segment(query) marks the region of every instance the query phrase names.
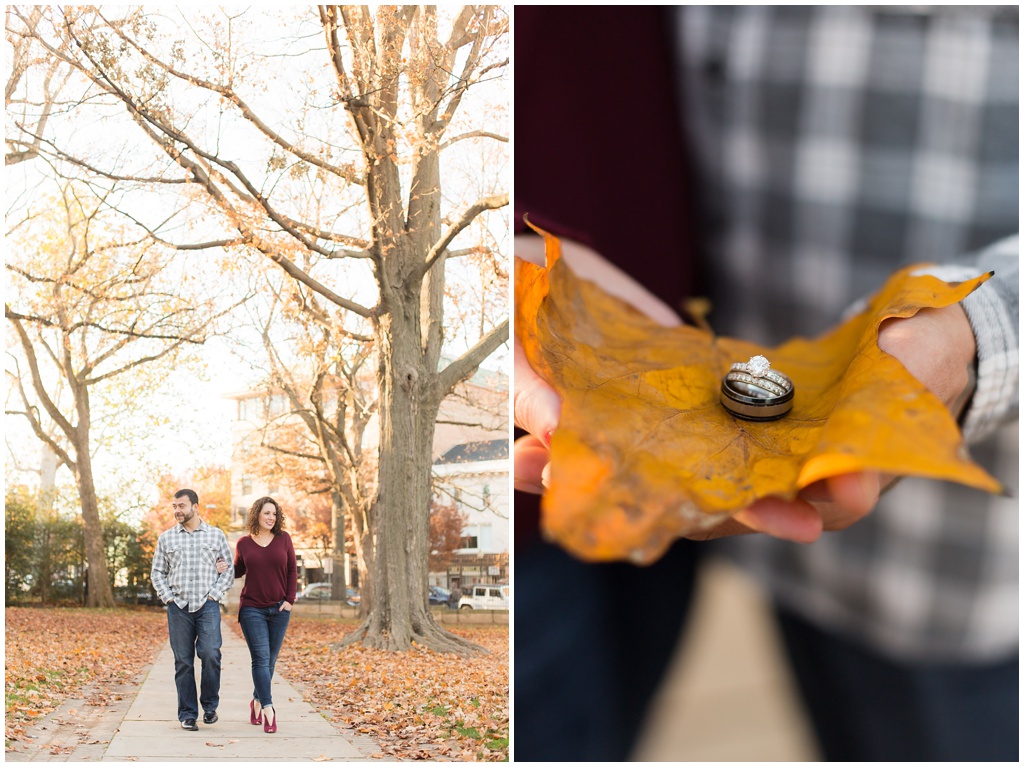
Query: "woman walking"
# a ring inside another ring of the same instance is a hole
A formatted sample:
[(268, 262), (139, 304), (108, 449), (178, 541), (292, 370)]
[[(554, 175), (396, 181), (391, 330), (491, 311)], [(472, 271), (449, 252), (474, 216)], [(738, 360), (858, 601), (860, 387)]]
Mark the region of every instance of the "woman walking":
[(297, 573), (295, 552), (289, 534), (283, 531), (283, 516), (279, 504), (271, 497), (262, 497), (253, 504), (247, 515), (247, 535), (237, 542), (234, 566), (234, 577), (247, 576), (241, 595), (238, 618), (251, 655), (254, 692), (250, 707), (250, 724), (262, 724), (266, 733), (276, 733), (276, 712), (272, 704), (271, 683), (276, 662), (290, 618), (290, 612), (296, 598)]

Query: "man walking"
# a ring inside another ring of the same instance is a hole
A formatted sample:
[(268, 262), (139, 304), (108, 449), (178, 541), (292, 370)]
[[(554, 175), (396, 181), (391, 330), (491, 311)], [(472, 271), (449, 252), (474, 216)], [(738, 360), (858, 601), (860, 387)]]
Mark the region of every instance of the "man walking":
[[(233, 583), (233, 568), (218, 573), (216, 564), (219, 558), (230, 563), (231, 553), (224, 532), (199, 518), (198, 496), (192, 489), (181, 489), (172, 498), (173, 513), (178, 524), (160, 535), (153, 561), (151, 576), (156, 595), (166, 604), (170, 645), (175, 659), (175, 680), (178, 702), (178, 718), (183, 729), (197, 731), (198, 704), (203, 704), (203, 723), (212, 724), (218, 720), (221, 655), (220, 601)], [(198, 703), (194, 671), (194, 660), (197, 654), (201, 662), (201, 681)]]

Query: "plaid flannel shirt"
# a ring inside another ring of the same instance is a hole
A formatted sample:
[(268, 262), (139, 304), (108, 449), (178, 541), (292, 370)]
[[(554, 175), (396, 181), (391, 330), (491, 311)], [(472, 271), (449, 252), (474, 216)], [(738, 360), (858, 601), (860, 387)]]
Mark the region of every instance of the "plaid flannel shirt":
[[(880, 287), (891, 272), (906, 264), (929, 263), (934, 274), (953, 281), (994, 269), (996, 276), (963, 302), (978, 345), (978, 383), (963, 425), (972, 456), (1018, 494), (1018, 7), (760, 7), (687, 6), (676, 14), (683, 116), (706, 220), (705, 258), (716, 312), (710, 320), (717, 331), (774, 345), (792, 335), (814, 336), (840, 321), (843, 310)], [(1014, 655), (1018, 646), (1018, 501), (937, 482), (905, 478), (884, 496), (874, 513), (845, 531), (829, 533), (807, 547), (754, 535), (722, 544), (765, 584), (775, 599), (822, 626), (860, 639), (895, 657), (925, 661), (977, 661)]]
[(195, 531), (189, 532), (181, 523), (159, 535), (151, 572), (151, 580), (158, 597), (166, 604), (173, 600), (181, 609), (196, 613), (209, 598), (219, 602), (234, 583), (234, 571), (230, 566), (223, 574), (217, 573), (216, 562), (219, 557), (230, 565), (233, 559), (224, 531), (203, 521)]

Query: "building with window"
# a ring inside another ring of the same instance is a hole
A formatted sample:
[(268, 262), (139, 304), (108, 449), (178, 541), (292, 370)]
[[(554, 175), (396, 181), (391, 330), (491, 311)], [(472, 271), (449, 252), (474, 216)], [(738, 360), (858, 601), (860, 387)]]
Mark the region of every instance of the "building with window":
[(459, 544), (442, 572), (431, 572), (431, 584), (450, 589), (475, 583), (497, 583), (508, 579), (509, 525), (509, 438), (465, 442), (455, 445), (435, 460), (433, 467), (435, 482), (435, 503), (452, 506), (466, 518)]
[(509, 511), (508, 475), (509, 441), (505, 438), (492, 440), (463, 443), (455, 446), (436, 459), (433, 466), (433, 472), (436, 482), (435, 498), (442, 503), (454, 503), (456, 509), (466, 515), (467, 519), (458, 553), (499, 553), (509, 551), (508, 529)]

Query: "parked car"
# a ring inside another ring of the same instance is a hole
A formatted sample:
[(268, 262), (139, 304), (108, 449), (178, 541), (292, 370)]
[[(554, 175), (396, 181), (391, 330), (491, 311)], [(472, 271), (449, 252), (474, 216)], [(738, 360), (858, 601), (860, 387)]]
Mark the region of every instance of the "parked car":
[[(309, 584), (300, 592), (296, 596), (296, 601), (329, 601), (332, 597), (332, 584), (327, 582)], [(357, 590), (350, 588), (346, 588), (346, 603), (350, 606), (355, 606), (359, 604), (360, 600), (360, 596)]]
[(506, 584), (490, 584), (482, 585), (478, 584), (467, 587), (459, 601), (459, 609), (473, 609), (502, 610), (509, 609), (510, 601), (510, 586)]
[(126, 604), (133, 604), (158, 606), (162, 605), (155, 592), (145, 586), (130, 587), (128, 586), (113, 586), (113, 593), (115, 602)]
[(296, 601), (325, 601), (331, 599), (332, 591), (332, 583), (311, 583), (296, 594)]
[(436, 586), (428, 586), (428, 601), (430, 605), (446, 605), (450, 598), (451, 594), (449, 590)]

